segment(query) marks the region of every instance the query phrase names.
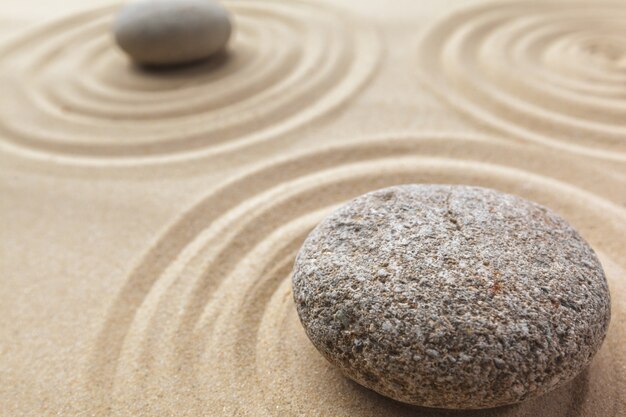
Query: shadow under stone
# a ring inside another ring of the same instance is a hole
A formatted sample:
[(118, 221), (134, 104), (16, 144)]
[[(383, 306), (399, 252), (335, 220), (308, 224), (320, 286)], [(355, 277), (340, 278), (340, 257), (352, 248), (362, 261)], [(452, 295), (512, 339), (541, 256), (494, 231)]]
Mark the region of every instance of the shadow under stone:
[(187, 78), (200, 76), (215, 72), (225, 67), (232, 62), (234, 58), (234, 54), (226, 49), (206, 58), (182, 64), (158, 65), (134, 63), (130, 62), (131, 71), (139, 75), (165, 79), (170, 79)]

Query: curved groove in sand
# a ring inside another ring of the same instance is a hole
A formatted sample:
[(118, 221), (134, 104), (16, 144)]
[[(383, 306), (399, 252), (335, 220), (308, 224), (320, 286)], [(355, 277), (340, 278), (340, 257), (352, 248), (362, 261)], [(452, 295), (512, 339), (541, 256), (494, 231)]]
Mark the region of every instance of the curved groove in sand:
[(447, 16), (430, 28), (422, 38), (419, 50), (420, 73), (425, 85), (432, 89), (452, 106), (484, 124), (523, 139), (569, 151), (624, 163), (626, 159), (626, 44), (624, 40), (626, 11), (621, 3), (608, 1), (563, 3), (551, 1), (538, 3), (524, 0), (509, 2), (492, 2), (460, 10)]
[[(599, 250), (616, 299), (625, 291), (626, 265), (620, 255), (626, 233), (626, 210), (609, 195), (594, 194), (595, 167), (569, 162), (558, 177), (550, 177), (544, 172), (562, 159), (557, 153), (528, 149), (502, 140), (441, 134), (364, 140), (356, 144), (338, 146), (262, 163), (201, 199), (169, 226), (140, 260), (113, 306), (97, 341), (87, 384), (100, 387), (102, 406), (114, 407), (123, 403), (126, 412), (145, 411), (152, 395), (173, 408), (204, 413), (209, 405), (225, 414), (260, 414), (285, 415), (304, 414), (361, 415), (411, 415), (416, 410), (385, 399), (348, 381), (322, 359), (304, 336), (291, 299), (289, 277), (295, 253), (311, 228), (332, 208), (361, 193), (392, 184), (418, 182), (480, 184), (525, 196), (554, 208), (574, 224), (589, 225), (588, 219), (596, 219), (595, 227), (581, 228), (582, 234)], [(614, 302), (613, 325), (603, 349), (589, 370), (566, 386), (546, 396), (519, 406), (487, 411), (482, 415), (526, 415), (540, 409), (556, 416), (571, 416), (574, 409), (593, 407), (594, 391), (610, 392), (607, 416), (618, 415), (622, 396), (617, 369), (626, 352), (620, 343), (625, 331), (614, 324), (626, 319), (626, 305)], [(312, 392), (329, 401), (315, 405), (307, 401)], [(615, 180), (607, 189), (624, 186), (623, 181)], [(567, 179), (578, 178), (576, 184), (567, 183)], [(516, 160), (505, 167), (500, 162)]]
[(117, 49), (109, 35), (111, 20), (117, 6), (109, 6), (75, 15), (40, 27), (0, 47), (0, 108), (5, 109), (0, 115), (0, 147), (24, 156), (67, 163), (106, 165), (135, 164), (154, 162), (162, 163), (192, 156), (220, 154), (276, 137), (331, 111), (357, 92), (372, 74), (379, 60), (380, 46), (376, 33), (351, 17), (331, 8), (298, 1), (272, 0), (267, 1), (235, 0), (227, 3), (234, 17), (236, 32), (226, 53), (194, 66), (168, 70), (143, 70), (131, 65)]

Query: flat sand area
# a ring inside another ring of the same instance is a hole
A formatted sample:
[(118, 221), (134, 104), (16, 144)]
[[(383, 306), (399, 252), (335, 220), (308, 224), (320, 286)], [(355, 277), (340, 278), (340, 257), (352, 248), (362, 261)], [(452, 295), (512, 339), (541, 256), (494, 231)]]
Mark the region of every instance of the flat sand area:
[[(384, 0), (224, 0), (234, 17), (235, 34), (226, 53), (199, 65), (167, 71), (148, 71), (132, 66), (113, 44), (109, 26), (120, 3), (53, 0), (1, 0), (0, 15), (0, 416), (544, 416), (614, 417), (626, 415), (626, 1), (510, 1), (504, 2)], [(597, 252), (607, 275), (612, 296), (612, 321), (606, 341), (590, 367), (570, 383), (545, 396), (519, 405), (483, 411), (458, 412), (410, 407), (379, 396), (346, 379), (319, 354), (305, 336), (292, 301), (290, 275), (295, 255), (307, 233), (333, 208), (366, 191), (402, 183), (452, 183), (482, 185), (515, 194), (551, 207), (573, 224)]]

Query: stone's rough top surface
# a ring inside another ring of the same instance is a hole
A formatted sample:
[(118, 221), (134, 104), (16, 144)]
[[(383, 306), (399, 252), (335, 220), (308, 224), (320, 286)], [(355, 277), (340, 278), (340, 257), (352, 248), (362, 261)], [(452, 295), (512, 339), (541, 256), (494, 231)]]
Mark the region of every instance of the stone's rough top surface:
[(355, 381), (393, 399), (422, 406), (450, 408), (484, 408), (514, 403), (546, 393), (575, 376), (588, 364), (604, 340), (610, 317), (610, 301), (606, 279), (595, 253), (571, 226), (550, 210), (518, 197), (479, 187), (436, 185), (403, 185), (364, 194), (330, 215), (311, 233), (298, 254), (293, 273), (293, 291), (298, 312), (308, 336), (322, 354)]
[(114, 35), (119, 46), (137, 63), (152, 65), (171, 65), (191, 62), (206, 58), (224, 48), (231, 34), (231, 25), (228, 12), (219, 4), (211, 0), (140, 0), (130, 3), (121, 9), (114, 23)]

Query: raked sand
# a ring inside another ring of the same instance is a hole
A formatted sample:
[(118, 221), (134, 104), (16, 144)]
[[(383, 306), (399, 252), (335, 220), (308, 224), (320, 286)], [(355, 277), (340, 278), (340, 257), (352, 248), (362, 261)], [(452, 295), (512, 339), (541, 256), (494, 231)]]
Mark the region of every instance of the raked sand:
[[(118, 5), (104, 2), (3, 0), (0, 6), (0, 348), (0, 415), (374, 416), (623, 416), (626, 412), (626, 66), (626, 2), (416, 2), (411, 0), (269, 1), (224, 1), (235, 17), (235, 34), (228, 53), (202, 65), (174, 71), (145, 72), (129, 65), (110, 39), (109, 26)], [(612, 295), (612, 320), (606, 341), (591, 366), (571, 383), (545, 396), (520, 405), (483, 411), (459, 412), (414, 408), (388, 400), (349, 381), (323, 359), (304, 335), (292, 301), (290, 274), (295, 254), (310, 229), (334, 207), (364, 192), (396, 184), (421, 182), (474, 184), (509, 192), (551, 207), (573, 224), (595, 249), (606, 271)]]

